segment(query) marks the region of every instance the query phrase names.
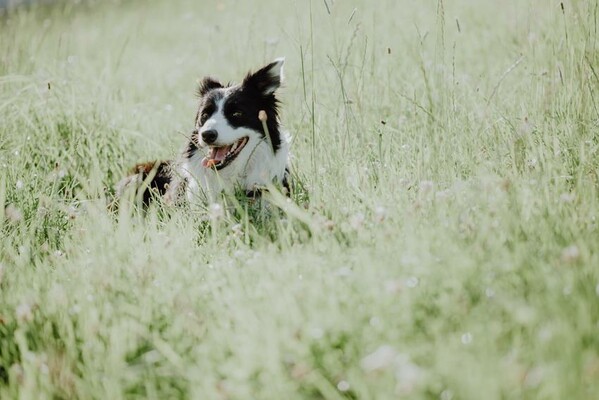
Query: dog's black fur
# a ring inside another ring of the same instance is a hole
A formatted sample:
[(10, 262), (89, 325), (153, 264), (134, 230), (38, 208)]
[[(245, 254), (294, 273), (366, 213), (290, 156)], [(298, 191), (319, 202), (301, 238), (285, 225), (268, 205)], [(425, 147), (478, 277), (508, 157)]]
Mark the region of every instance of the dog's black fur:
[[(189, 179), (204, 182), (199, 178), (212, 179), (222, 169), (225, 175), (239, 170), (240, 164), (229, 171), (229, 164), (236, 162), (238, 153), (246, 152), (243, 158), (253, 160), (249, 169), (240, 170), (245, 174), (235, 178), (248, 196), (253, 198), (260, 197), (263, 185), (273, 182), (280, 184), (286, 194), (290, 193), (288, 158), (288, 137), (282, 133), (279, 123), (279, 102), (275, 95), (275, 90), (281, 85), (283, 59), (278, 59), (255, 72), (247, 74), (242, 83), (238, 85), (224, 85), (212, 77), (206, 77), (201, 81), (197, 91), (200, 101), (195, 120), (195, 127), (188, 140), (179, 160), (150, 162), (138, 164), (132, 169), (131, 174), (117, 185), (118, 194), (133, 183), (137, 183), (137, 190), (143, 190), (141, 197), (143, 204), (147, 206), (154, 197), (168, 198), (179, 197), (188, 187)], [(241, 150), (234, 152), (232, 145), (242, 137), (248, 137), (248, 143), (252, 140), (254, 147), (263, 146), (261, 156), (254, 156), (253, 149), (238, 146)], [(211, 165), (201, 158), (204, 154), (204, 147), (213, 151), (211, 161), (218, 159), (220, 165)], [(214, 144), (207, 141), (206, 130), (211, 130), (215, 135)], [(255, 178), (263, 172), (267, 173), (267, 180), (263, 182)], [(265, 152), (264, 143), (266, 137), (271, 150)], [(219, 156), (215, 156), (215, 147), (222, 150)], [(277, 155), (279, 151), (284, 151), (283, 158)], [(228, 151), (224, 161), (222, 154)], [(262, 112), (264, 117), (257, 118)], [(268, 157), (269, 162), (261, 157)]]

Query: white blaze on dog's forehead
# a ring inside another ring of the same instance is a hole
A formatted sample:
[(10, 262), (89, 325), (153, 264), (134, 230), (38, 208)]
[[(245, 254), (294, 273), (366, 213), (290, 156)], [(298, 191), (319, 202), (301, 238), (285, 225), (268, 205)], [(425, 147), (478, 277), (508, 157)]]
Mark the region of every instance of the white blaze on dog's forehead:
[(229, 126), (228, 122), (224, 115), (224, 108), (225, 98), (224, 96), (215, 102), (215, 106), (216, 110), (212, 114), (204, 123), (201, 127), (200, 133), (213, 129), (219, 131), (219, 128), (224, 128)]
[(224, 111), (224, 104), (226, 99), (225, 96), (223, 96), (217, 100), (215, 105), (217, 110), (216, 113), (221, 113), (221, 115)]

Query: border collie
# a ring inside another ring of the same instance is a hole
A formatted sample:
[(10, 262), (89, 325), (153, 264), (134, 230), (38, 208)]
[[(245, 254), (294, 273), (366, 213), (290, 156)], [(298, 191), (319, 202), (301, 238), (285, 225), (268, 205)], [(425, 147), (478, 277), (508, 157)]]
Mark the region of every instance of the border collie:
[(284, 58), (279, 58), (255, 72), (247, 74), (241, 84), (225, 85), (211, 77), (205, 77), (198, 87), (199, 105), (195, 120), (195, 127), (179, 159), (173, 161), (151, 162), (137, 165), (129, 176), (117, 184), (117, 195), (121, 196), (126, 188), (135, 185), (146, 206), (154, 195), (163, 196), (167, 202), (176, 201), (184, 192), (189, 201), (215, 202), (220, 193), (242, 189), (250, 197), (258, 197), (262, 189), (271, 184), (279, 184), (289, 195), (289, 135), (280, 125), (278, 113), (278, 101), (275, 94), (283, 79)]

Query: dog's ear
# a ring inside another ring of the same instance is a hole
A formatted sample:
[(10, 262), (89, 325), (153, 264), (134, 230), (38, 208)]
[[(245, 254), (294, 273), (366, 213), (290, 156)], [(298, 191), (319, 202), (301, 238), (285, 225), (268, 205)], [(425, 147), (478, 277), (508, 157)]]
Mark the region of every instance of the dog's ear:
[(248, 74), (245, 78), (242, 85), (256, 90), (261, 94), (265, 96), (273, 94), (281, 85), (283, 78), (283, 66), (285, 59), (283, 58), (279, 58), (252, 74)]
[(204, 77), (200, 82), (197, 91), (197, 95), (198, 97), (202, 97), (212, 90), (216, 89), (223, 88), (223, 85), (217, 80), (211, 77)]

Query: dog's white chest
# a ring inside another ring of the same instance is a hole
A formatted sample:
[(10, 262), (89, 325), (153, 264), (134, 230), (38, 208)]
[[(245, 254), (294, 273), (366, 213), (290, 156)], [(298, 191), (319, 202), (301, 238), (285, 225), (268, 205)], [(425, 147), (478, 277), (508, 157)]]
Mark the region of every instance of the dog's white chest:
[(242, 189), (246, 191), (252, 191), (273, 183), (281, 183), (284, 178), (289, 156), (289, 134), (283, 133), (280, 148), (274, 153), (269, 143), (259, 138), (253, 138), (243, 151), (231, 164), (219, 171), (202, 166), (202, 159), (204, 155), (198, 151), (181, 165), (180, 175), (187, 181), (187, 199), (194, 202), (199, 199), (203, 201), (215, 201), (221, 192), (231, 192), (237, 189)]

